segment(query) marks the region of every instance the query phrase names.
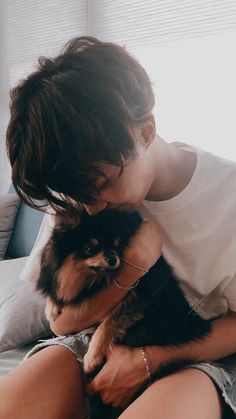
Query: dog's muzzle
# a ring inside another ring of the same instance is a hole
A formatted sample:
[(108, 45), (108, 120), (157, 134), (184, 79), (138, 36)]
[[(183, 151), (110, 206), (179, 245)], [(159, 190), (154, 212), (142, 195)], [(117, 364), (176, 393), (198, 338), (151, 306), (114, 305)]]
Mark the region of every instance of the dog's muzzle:
[(91, 269), (96, 272), (100, 272), (109, 270), (113, 270), (117, 269), (120, 265), (121, 262), (119, 257), (116, 253), (116, 252), (105, 253), (105, 254), (102, 252), (90, 259), (89, 263), (88, 264), (90, 269)]

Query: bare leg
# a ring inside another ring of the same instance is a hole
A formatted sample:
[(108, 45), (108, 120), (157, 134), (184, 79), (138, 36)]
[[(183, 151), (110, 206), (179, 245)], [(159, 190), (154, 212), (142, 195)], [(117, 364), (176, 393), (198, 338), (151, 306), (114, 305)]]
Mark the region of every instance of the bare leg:
[(161, 379), (153, 384), (134, 402), (123, 412), (119, 419), (180, 419), (222, 419), (223, 401), (216, 386), (207, 374), (200, 370), (192, 368), (188, 368), (177, 372)]
[(82, 368), (71, 351), (61, 346), (56, 345), (52, 345), (41, 350), (11, 371), (8, 375), (0, 380), (0, 418), (11, 419), (84, 419), (85, 415), (84, 390)]

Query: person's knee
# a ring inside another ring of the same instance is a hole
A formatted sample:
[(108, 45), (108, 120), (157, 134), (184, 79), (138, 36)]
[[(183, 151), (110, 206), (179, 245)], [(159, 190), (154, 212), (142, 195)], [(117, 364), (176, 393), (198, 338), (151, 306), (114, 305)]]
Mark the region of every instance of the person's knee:
[(217, 419), (221, 419), (222, 415), (222, 401), (214, 383), (209, 376), (200, 370), (192, 368), (187, 368), (162, 378), (153, 383), (150, 387), (123, 412), (119, 419), (138, 419), (163, 417), (174, 418), (190, 418), (188, 417), (206, 419), (212, 418)]
[(186, 399), (193, 400), (196, 404), (200, 404), (205, 402), (206, 405), (211, 402), (219, 405), (220, 407), (222, 404), (222, 400), (218, 388), (211, 378), (203, 371), (199, 369), (193, 368), (186, 368), (163, 378), (155, 383), (158, 389), (157, 392), (161, 395), (162, 399), (165, 398), (169, 400), (173, 398), (179, 397), (181, 400), (181, 396)]
[(13, 370), (0, 381), (0, 419), (11, 419), (15, 418), (22, 419), (28, 418), (41, 419), (76, 419), (85, 417), (84, 383), (83, 376), (83, 371), (80, 364), (76, 359), (72, 352), (60, 346), (55, 345), (43, 349), (32, 356)]
[[(162, 378), (154, 383), (153, 386), (158, 386), (158, 392), (163, 391), (163, 395), (166, 394), (166, 396), (170, 397), (175, 394), (174, 391), (179, 389), (181, 393), (185, 391), (187, 392), (184, 394), (191, 394), (196, 392), (204, 394), (209, 394), (216, 393), (216, 387), (214, 383), (210, 377), (206, 373), (199, 369), (193, 368), (186, 368), (172, 374)], [(172, 388), (173, 392), (170, 392)]]

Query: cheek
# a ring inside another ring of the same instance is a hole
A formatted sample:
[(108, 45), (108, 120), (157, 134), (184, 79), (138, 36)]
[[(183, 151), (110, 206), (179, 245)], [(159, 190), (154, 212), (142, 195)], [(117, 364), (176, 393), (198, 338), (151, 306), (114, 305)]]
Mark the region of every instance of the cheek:
[(135, 181), (130, 180), (130, 181), (123, 182), (118, 186), (114, 187), (109, 191), (103, 193), (102, 199), (112, 204), (112, 203), (117, 204), (115, 203), (122, 204), (134, 204), (138, 202), (141, 198), (142, 196), (142, 190), (140, 186), (139, 180)]
[(100, 196), (102, 200), (112, 203), (135, 203), (138, 201), (142, 200), (145, 191), (146, 179), (146, 175), (144, 172), (143, 167), (139, 164), (133, 164), (126, 168), (122, 176), (113, 183), (112, 187), (106, 190), (102, 191)]

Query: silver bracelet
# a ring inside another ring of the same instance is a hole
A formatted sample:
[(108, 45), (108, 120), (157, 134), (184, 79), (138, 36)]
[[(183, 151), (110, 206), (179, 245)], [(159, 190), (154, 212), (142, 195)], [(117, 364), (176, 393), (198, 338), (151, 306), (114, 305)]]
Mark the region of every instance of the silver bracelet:
[(120, 285), (116, 279), (114, 277), (114, 282), (117, 287), (123, 289), (127, 289), (127, 290), (135, 288), (139, 283), (139, 280), (137, 280), (134, 284), (130, 286), (126, 286)]
[(142, 267), (136, 264), (128, 259), (124, 257), (120, 257), (122, 261), (123, 260), (126, 263), (140, 270), (145, 272), (146, 273), (150, 272), (149, 271)]
[(141, 351), (143, 358), (146, 369), (147, 374), (149, 383), (153, 382), (152, 381), (151, 373), (150, 368), (150, 367), (147, 356), (146, 355), (145, 348), (143, 347), (141, 347)]

